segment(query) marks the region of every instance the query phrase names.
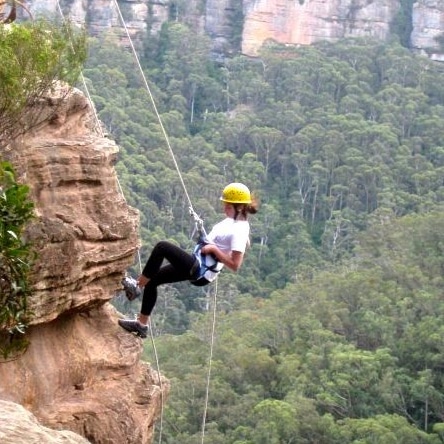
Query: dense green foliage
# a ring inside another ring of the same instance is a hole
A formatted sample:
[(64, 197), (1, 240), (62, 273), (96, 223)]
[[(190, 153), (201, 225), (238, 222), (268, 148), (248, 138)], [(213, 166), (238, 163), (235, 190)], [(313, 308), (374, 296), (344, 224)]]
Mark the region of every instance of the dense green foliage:
[(43, 20), (37, 20), (14, 25), (0, 26), (0, 58), (2, 62), (0, 66), (0, 148), (4, 147), (9, 141), (33, 127), (41, 123), (42, 118), (48, 118), (34, 108), (34, 113), (29, 113), (28, 105), (36, 107), (42, 95), (52, 88), (58, 80), (66, 82), (71, 85), (77, 81), (86, 55), (85, 36), (84, 32), (75, 31), (74, 27), (67, 23), (62, 26)]
[(28, 196), (29, 188), (16, 182), (14, 171), (9, 163), (1, 161), (0, 166), (0, 354), (5, 358), (15, 351), (23, 348), (24, 344), (20, 339), (29, 317), (29, 312), (27, 304), (27, 299), (30, 292), (28, 280), (28, 273), (30, 269), (33, 256), (31, 246), (24, 241), (22, 234), (27, 223), (33, 216), (33, 205)]
[(412, 23), (413, 7), (415, 0), (400, 0), (400, 7), (398, 12), (395, 18), (391, 24), (391, 33), (398, 36), (400, 42), (403, 46), (407, 48), (411, 48), (411, 41), (410, 37), (413, 29)]
[[(262, 203), (260, 213), (252, 218), (252, 245), (239, 275), (222, 272), (217, 285), (218, 312), (216, 341), (206, 428), (207, 442), (228, 444), (317, 443), (442, 443), (444, 393), (442, 376), (444, 307), (442, 303), (444, 167), (444, 75), (436, 64), (413, 55), (399, 44), (351, 40), (298, 48), (271, 45), (264, 47), (258, 60), (239, 56), (220, 63), (211, 62), (209, 41), (181, 24), (166, 24), (158, 37), (147, 40), (141, 61), (193, 206), (210, 227), (220, 216), (217, 202), (221, 188), (232, 180), (245, 182), (256, 192)], [(188, 214), (188, 203), (148, 95), (131, 53), (103, 42), (93, 42), (85, 73), (100, 117), (122, 148), (117, 170), (127, 201), (141, 211), (142, 262), (159, 239), (171, 239), (191, 249), (192, 221)], [(167, 405), (164, 442), (195, 443), (200, 433), (205, 393), (213, 287), (202, 289), (183, 284), (163, 288), (153, 317), (162, 372), (172, 381), (172, 393)], [(125, 305), (116, 300), (122, 312), (138, 311), (140, 301)], [(148, 343), (145, 357), (155, 362)]]
[[(340, 267), (325, 271), (275, 292), (266, 300), (245, 296), (238, 298), (234, 310), (228, 313), (220, 310), (217, 321), (216, 345), (213, 356), (208, 415), (207, 442), (258, 444), (298, 442), (311, 443), (438, 443), (444, 410), (444, 380), (442, 376), (444, 333), (444, 302), (442, 295), (444, 280), (444, 232), (442, 228), (444, 212), (420, 216), (407, 216), (399, 220), (374, 220), (371, 227), (359, 237), (359, 245), (354, 258)], [(162, 371), (172, 378), (172, 392), (167, 404), (165, 443), (180, 442), (186, 444), (196, 442), (200, 432), (204, 403), (211, 322), (210, 316), (198, 316), (187, 334), (181, 336), (163, 335), (157, 339), (157, 350)], [(151, 347), (146, 347), (146, 359), (155, 362)], [(218, 300), (222, 310), (224, 301)]]

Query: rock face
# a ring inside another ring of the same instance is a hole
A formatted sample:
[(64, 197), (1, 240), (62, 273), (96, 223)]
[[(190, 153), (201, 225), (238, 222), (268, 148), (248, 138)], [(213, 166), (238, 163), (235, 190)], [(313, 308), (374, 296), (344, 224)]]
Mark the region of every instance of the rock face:
[(233, 0), (206, 0), (205, 23), (205, 29), (212, 41), (214, 53), (226, 54), (233, 51), (232, 45), (230, 43), (230, 36), (232, 36), (235, 31), (233, 28), (233, 24), (230, 18), (230, 11), (233, 11)]
[(3, 444), (25, 444), (34, 443), (57, 444), (86, 444), (90, 441), (72, 432), (66, 431), (61, 431), (57, 432), (40, 425), (34, 415), (33, 415), (21, 406), (14, 403), (0, 400), (0, 442)]
[(369, 37), (386, 40), (390, 33), (389, 27), (391, 21), (400, 8), (400, 0), (308, 0), (300, 1), (274, 0), (244, 0), (244, 7), (245, 20), (242, 43), (242, 52), (255, 56), (262, 43), (269, 39), (282, 43), (309, 45), (317, 41), (324, 40), (334, 41), (345, 37)]
[[(412, 21), (413, 30), (411, 36), (411, 40), (412, 48), (420, 52), (428, 55), (431, 59), (443, 62), (444, 58), (444, 2), (440, 0), (419, 0), (413, 4)], [(441, 38), (441, 45), (438, 43)]]
[[(182, 8), (170, 0), (120, 0), (118, 4), (128, 32), (132, 38), (137, 38), (139, 31), (155, 34), (159, 32), (162, 24), (168, 20), (176, 20), (190, 24), (198, 32), (206, 32), (212, 40), (214, 53), (230, 54), (240, 51), (246, 55), (255, 56), (263, 43), (270, 39), (285, 44), (297, 44), (306, 45), (322, 40), (335, 41), (341, 38), (352, 37), (370, 37), (385, 40), (390, 37), (392, 23), (400, 16), (408, 20), (411, 15), (411, 45), (414, 50), (428, 55), (435, 60), (444, 59), (444, 51), (436, 39), (444, 35), (444, 3), (440, 0), (415, 0), (412, 11), (400, 0), (206, 0), (204, 8), (199, 0), (188, 0)], [(99, 34), (106, 30), (113, 29), (120, 37), (123, 42), (127, 43), (126, 31), (114, 1), (110, 0), (74, 0), (61, 4), (64, 15), (79, 23), (87, 24), (90, 34)], [(28, 6), (35, 15), (44, 10), (58, 14), (57, 0), (28, 0)], [(240, 47), (233, 47), (238, 43), (237, 33), (242, 33)]]
[[(36, 1), (32, 0), (27, 2), (27, 6), (33, 15), (36, 16), (49, 13), (56, 16), (63, 14), (64, 18), (68, 18), (75, 22), (83, 25), (87, 24), (88, 30), (91, 35), (97, 35), (112, 30), (124, 41), (127, 37), (126, 30), (133, 39), (139, 31), (146, 31), (147, 27), (147, 18), (150, 17), (154, 31), (160, 30), (160, 25), (168, 19), (168, 3), (160, 1), (152, 4), (148, 10), (149, 2), (145, 0), (125, 1), (117, 3), (118, 9), (114, 0), (76, 0), (58, 3), (57, 0), (40, 0)], [(124, 19), (126, 28), (123, 26), (122, 19)]]
[[(146, 363), (141, 363), (142, 344), (140, 340), (122, 330), (117, 324), (118, 315), (109, 302), (121, 287), (120, 282), (126, 269), (133, 264), (138, 245), (138, 212), (127, 205), (120, 192), (114, 167), (118, 150), (114, 142), (104, 137), (85, 96), (79, 90), (69, 91), (61, 87), (51, 97), (47, 97), (40, 112), (47, 116), (43, 124), (9, 146), (2, 156), (13, 163), (18, 174), (30, 187), (36, 210), (36, 218), (28, 230), (27, 236), (37, 248), (38, 258), (32, 272), (33, 292), (28, 303), (34, 315), (26, 335), (30, 342), (28, 350), (16, 359), (0, 363), (0, 399), (20, 404), (35, 415), (42, 426), (58, 430), (70, 430), (94, 443), (121, 444), (143, 444), (151, 442), (154, 425), (169, 387), (167, 382)], [(0, 435), (9, 433), (12, 418), (0, 421)], [(55, 440), (30, 442), (60, 442)]]

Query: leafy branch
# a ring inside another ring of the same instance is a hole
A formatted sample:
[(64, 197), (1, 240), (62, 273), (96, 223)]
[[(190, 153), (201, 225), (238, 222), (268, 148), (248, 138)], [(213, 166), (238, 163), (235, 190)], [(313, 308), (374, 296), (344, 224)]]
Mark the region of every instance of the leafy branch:
[[(33, 21), (5, 26), (0, 25), (0, 59), (2, 63), (0, 67), (0, 149), (5, 147), (11, 140), (37, 126), (49, 117), (39, 109), (42, 98), (56, 86), (58, 81), (73, 85), (80, 75), (82, 66), (86, 56), (86, 36), (84, 32), (77, 30), (68, 22), (62, 26), (42, 19), (38, 21)], [(56, 112), (56, 106), (52, 112)]]
[(32, 16), (30, 11), (24, 3), (18, 0), (4, 0), (0, 2), (0, 24), (6, 24), (14, 22), (16, 18), (17, 12), (17, 7), (24, 9), (28, 13), (31, 18)]
[(12, 166), (7, 162), (0, 162), (0, 169), (0, 352), (5, 359), (11, 352), (23, 349), (26, 344), (23, 339), (23, 334), (30, 314), (28, 310), (27, 298), (30, 293), (28, 275), (32, 261), (33, 253), (31, 248), (21, 236), (27, 223), (33, 216), (34, 205), (28, 198), (29, 187), (16, 182)]

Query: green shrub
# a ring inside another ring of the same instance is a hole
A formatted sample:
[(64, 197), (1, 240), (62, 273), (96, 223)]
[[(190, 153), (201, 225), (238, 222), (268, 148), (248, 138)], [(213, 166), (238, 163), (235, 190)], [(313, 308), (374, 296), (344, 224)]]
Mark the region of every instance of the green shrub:
[(42, 118), (47, 118), (38, 111), (31, 114), (32, 106), (39, 103), (40, 98), (53, 88), (58, 80), (70, 85), (74, 85), (80, 75), (83, 64), (86, 58), (86, 36), (84, 32), (77, 30), (68, 23), (60, 25), (44, 20), (21, 23), (0, 27), (0, 149), (12, 139), (41, 123)]
[(32, 249), (23, 238), (23, 231), (27, 223), (33, 216), (33, 204), (28, 197), (29, 187), (16, 182), (15, 176), (12, 166), (6, 162), (0, 162), (0, 353), (5, 359), (12, 353), (22, 350), (26, 345), (23, 334), (30, 316), (27, 301), (30, 291), (28, 280), (28, 275), (33, 256)]

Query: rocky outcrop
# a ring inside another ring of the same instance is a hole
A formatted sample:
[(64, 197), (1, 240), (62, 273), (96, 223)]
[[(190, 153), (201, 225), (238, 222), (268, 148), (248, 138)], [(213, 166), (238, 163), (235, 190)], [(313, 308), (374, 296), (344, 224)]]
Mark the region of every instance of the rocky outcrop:
[(42, 426), (33, 415), (21, 406), (15, 403), (0, 400), (0, 442), (3, 444), (26, 444), (33, 443), (56, 444), (88, 444), (89, 441), (79, 435), (69, 431), (55, 431)]
[[(146, 363), (140, 362), (141, 342), (118, 328), (116, 324), (116, 314), (108, 303), (101, 307), (76, 314), (65, 314), (50, 323), (32, 327), (27, 335), (31, 345), (20, 359), (0, 364), (0, 399), (12, 401), (21, 405), (34, 414), (42, 426), (57, 430), (70, 430), (85, 438), (92, 443), (123, 444), (142, 444), (151, 443), (155, 422), (161, 410), (162, 396), (166, 394), (168, 383), (164, 380), (159, 380), (158, 374)], [(0, 434), (6, 434), (13, 420), (2, 412), (6, 419), (0, 422)]]
[(423, 54), (428, 55), (431, 59), (444, 62), (444, 2), (441, 0), (419, 0), (413, 4), (412, 19), (413, 30), (411, 36), (411, 44), (413, 49)]
[(206, 0), (205, 21), (205, 31), (211, 38), (213, 46), (213, 50), (215, 54), (229, 54), (236, 50), (240, 48), (234, 48), (230, 41), (232, 41), (232, 37), (235, 32), (234, 25), (230, 17), (233, 13), (233, 0)]
[[(1, 155), (12, 162), (22, 180), (30, 186), (31, 196), (35, 203), (36, 217), (27, 232), (28, 239), (35, 245), (38, 255), (32, 271), (33, 291), (28, 303), (33, 316), (26, 334), (29, 344), (27, 351), (15, 359), (0, 363), (0, 399), (19, 404), (35, 415), (41, 425), (56, 430), (69, 430), (85, 438), (92, 443), (124, 444), (143, 444), (151, 442), (155, 422), (168, 391), (168, 383), (146, 363), (141, 362), (142, 342), (117, 326), (118, 314), (109, 302), (115, 295), (126, 269), (133, 264), (138, 245), (138, 212), (127, 205), (119, 189), (114, 164), (119, 150), (114, 142), (102, 135), (89, 103), (81, 92), (60, 87), (55, 93), (45, 99), (39, 113), (46, 116), (43, 123), (9, 146)], [(11, 424), (12, 418), (0, 422), (0, 437)]]
[[(69, 19), (87, 28), (90, 35), (99, 35), (111, 31), (123, 42), (127, 42), (127, 31), (131, 38), (137, 39), (137, 35), (142, 32), (146, 32), (149, 17), (154, 32), (158, 32), (161, 26), (168, 18), (168, 3), (163, 1), (155, 2), (151, 4), (146, 0), (121, 1), (116, 4), (113, 0), (74, 0), (67, 2), (57, 2), (57, 0), (29, 0), (24, 2), (34, 17), (41, 15), (49, 15), (57, 17), (63, 15), (63, 19)], [(26, 17), (22, 10), (21, 16)], [(125, 23), (122, 22), (122, 17)]]
[(385, 40), (390, 34), (390, 24), (400, 7), (400, 0), (308, 0), (300, 1), (274, 0), (244, 0), (244, 12), (245, 18), (242, 45), (242, 52), (251, 55), (256, 55), (258, 50), (265, 41), (269, 39), (282, 43), (309, 45), (315, 42), (323, 40), (335, 41), (342, 38), (353, 37), (370, 37)]

